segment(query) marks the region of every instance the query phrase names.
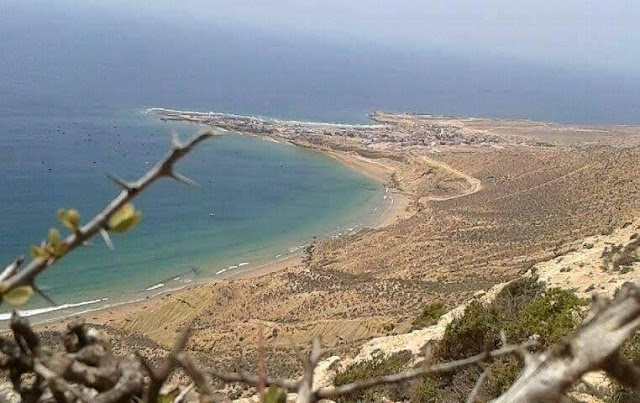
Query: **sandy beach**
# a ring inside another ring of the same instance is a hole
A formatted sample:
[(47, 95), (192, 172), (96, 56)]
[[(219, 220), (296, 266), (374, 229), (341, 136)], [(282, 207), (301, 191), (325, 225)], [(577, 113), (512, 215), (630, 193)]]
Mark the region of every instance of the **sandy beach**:
[[(172, 296), (179, 299), (182, 294), (191, 293), (205, 285), (220, 282), (257, 278), (288, 269), (293, 269), (300, 266), (303, 258), (302, 251), (282, 258), (276, 259), (246, 270), (237, 272), (223, 279), (203, 280), (187, 286), (171, 290), (163, 290), (152, 296), (147, 296), (140, 300), (119, 303), (113, 306), (87, 311), (58, 318), (46, 320), (36, 325), (45, 330), (60, 330), (71, 318), (82, 318), (88, 323), (103, 325), (108, 325), (113, 322), (126, 322), (131, 313), (145, 309), (157, 300), (162, 300)], [(330, 150), (314, 150), (333, 158), (340, 163), (371, 178), (381, 184), (385, 185), (385, 200), (389, 200), (385, 209), (377, 216), (373, 220), (369, 227), (376, 229), (391, 225), (399, 220), (408, 216), (407, 210), (410, 200), (408, 196), (392, 188), (388, 187), (394, 168), (375, 160), (363, 157), (354, 153)]]

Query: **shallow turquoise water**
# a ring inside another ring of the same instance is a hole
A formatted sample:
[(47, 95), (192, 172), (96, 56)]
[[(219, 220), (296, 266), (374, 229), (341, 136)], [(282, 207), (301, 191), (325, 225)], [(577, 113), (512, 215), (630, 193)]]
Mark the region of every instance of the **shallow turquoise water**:
[[(178, 171), (197, 181), (202, 187), (194, 189), (172, 181), (161, 181), (134, 203), (143, 214), (142, 223), (129, 234), (112, 236), (116, 249), (110, 252), (99, 238), (94, 239), (93, 246), (75, 251), (43, 276), (38, 283), (58, 304), (102, 301), (73, 309), (84, 309), (136, 298), (203, 278), (222, 277), (295, 252), (316, 238), (356, 229), (368, 224), (377, 210), (382, 208), (384, 189), (372, 180), (320, 154), (247, 136), (230, 135), (205, 143), (178, 165)], [(197, 130), (195, 126), (165, 122), (137, 111), (108, 111), (94, 116), (16, 116), (0, 119), (0, 146), (7, 151), (1, 167), (6, 174), (0, 178), (0, 215), (0, 258), (7, 263), (17, 255), (28, 253), (28, 247), (41, 241), (50, 227), (57, 225), (55, 215), (58, 207), (76, 207), (85, 221), (105, 206), (119, 189), (104, 176), (108, 171), (133, 180), (168, 151), (170, 130), (177, 130), (185, 137)], [(35, 298), (29, 309), (45, 307), (44, 301)]]

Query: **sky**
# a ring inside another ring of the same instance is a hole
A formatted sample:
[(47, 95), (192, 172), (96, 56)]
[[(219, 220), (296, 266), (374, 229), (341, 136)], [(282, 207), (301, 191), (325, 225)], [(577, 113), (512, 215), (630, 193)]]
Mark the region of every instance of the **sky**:
[(494, 55), (500, 57), (510, 57), (537, 63), (613, 72), (640, 76), (640, 37), (640, 2), (633, 0), (422, 0), (292, 0), (234, 0), (230, 1), (184, 0), (178, 2), (163, 0), (128, 1), (81, 0), (86, 4), (98, 5), (116, 12), (156, 16), (162, 18), (182, 18), (203, 19), (219, 24), (238, 24), (288, 35), (309, 35), (337, 41), (365, 41), (374, 42), (381, 46), (441, 49), (468, 56), (479, 55)]

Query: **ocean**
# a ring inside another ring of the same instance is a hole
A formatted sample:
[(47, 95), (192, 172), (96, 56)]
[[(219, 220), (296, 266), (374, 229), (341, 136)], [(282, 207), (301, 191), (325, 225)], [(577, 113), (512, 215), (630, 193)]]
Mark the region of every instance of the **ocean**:
[[(640, 81), (636, 76), (607, 73), (493, 57), (467, 57), (440, 49), (417, 48), (346, 39), (342, 42), (295, 33), (283, 35), (224, 21), (207, 22), (180, 16), (139, 16), (101, 6), (99, 2), (46, 2), (6, 0), (0, 4), (0, 170), (0, 261), (8, 262), (42, 240), (49, 228), (56, 225), (55, 214), (59, 207), (76, 207), (85, 221), (102, 208), (119, 190), (105, 178), (108, 171), (133, 180), (166, 153), (172, 129), (187, 137), (198, 128), (184, 124), (163, 122), (143, 111), (150, 107), (224, 112), (311, 121), (367, 123), (367, 113), (379, 109), (442, 114), (597, 124), (640, 124)], [(111, 252), (97, 239), (47, 272), (38, 283), (58, 304), (71, 304), (64, 313), (132, 299), (201, 279), (220, 277), (296, 251), (316, 239), (367, 226), (381, 206), (384, 187), (322, 155), (250, 137), (227, 136), (205, 144), (180, 164), (180, 171), (203, 185), (197, 190), (169, 182), (159, 183), (134, 204), (143, 212), (143, 223), (130, 234), (114, 237), (115, 251)], [(35, 298), (28, 309), (51, 309), (42, 300)]]
[[(322, 237), (346, 233), (368, 226), (384, 207), (384, 189), (381, 185), (321, 154), (248, 136), (228, 135), (204, 143), (178, 164), (178, 171), (199, 183), (200, 187), (194, 188), (168, 180), (161, 181), (133, 203), (143, 214), (142, 223), (127, 235), (111, 235), (116, 249), (110, 252), (98, 236), (90, 246), (73, 252), (41, 277), (38, 284), (56, 303), (102, 305), (131, 300), (207, 278), (220, 278), (298, 253), (307, 245)], [(108, 171), (131, 180), (140, 176), (168, 151), (171, 130), (187, 138), (199, 127), (176, 123), (165, 123), (141, 110), (111, 111), (89, 115), (25, 115), (0, 119), (0, 145), (5, 154), (0, 199), (0, 258), (8, 262), (42, 240), (50, 227), (56, 226), (57, 208), (77, 208), (85, 222), (104, 207), (120, 190), (105, 176)], [(46, 309), (46, 303), (35, 298), (29, 309)]]

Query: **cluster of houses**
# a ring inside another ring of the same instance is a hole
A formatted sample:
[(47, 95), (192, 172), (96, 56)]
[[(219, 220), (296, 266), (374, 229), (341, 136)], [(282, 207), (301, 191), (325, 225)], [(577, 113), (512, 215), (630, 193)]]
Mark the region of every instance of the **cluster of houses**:
[(371, 115), (371, 119), (381, 124), (363, 125), (352, 125), (313, 123), (290, 121), (284, 121), (257, 117), (215, 113), (186, 112), (165, 110), (155, 110), (166, 120), (180, 120), (200, 123), (230, 131), (260, 135), (275, 135), (282, 138), (291, 139), (313, 136), (324, 136), (348, 139), (361, 141), (366, 146), (383, 143), (403, 147), (434, 147), (438, 145), (460, 145), (464, 144), (489, 145), (499, 142), (499, 138), (489, 134), (474, 133), (471, 135), (454, 126), (447, 126), (435, 123), (430, 120), (411, 115), (375, 114)]

